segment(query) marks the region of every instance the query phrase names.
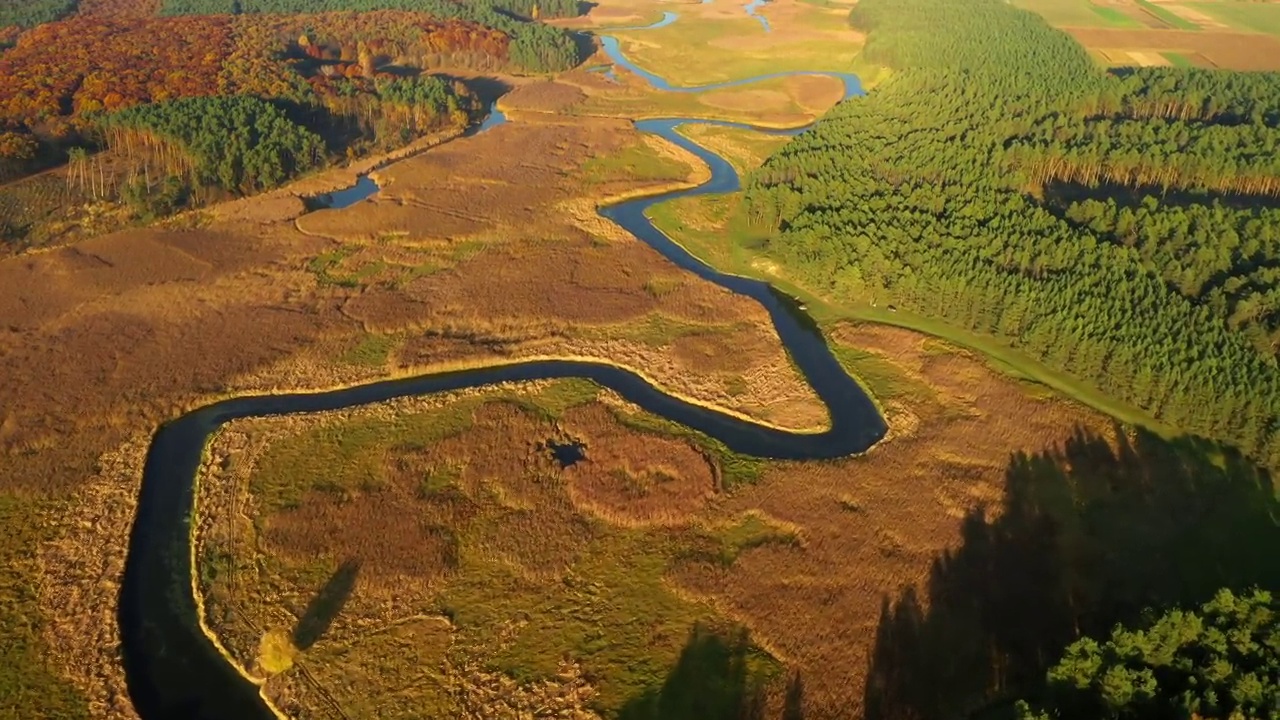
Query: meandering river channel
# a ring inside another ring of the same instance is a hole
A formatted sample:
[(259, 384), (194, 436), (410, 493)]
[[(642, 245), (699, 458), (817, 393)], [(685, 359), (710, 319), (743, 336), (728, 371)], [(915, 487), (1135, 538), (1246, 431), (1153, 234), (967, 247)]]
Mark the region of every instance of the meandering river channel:
[[(676, 132), (678, 126), (693, 123), (748, 127), (737, 123), (675, 118), (636, 122), (637, 129), (657, 135), (695, 154), (711, 167), (712, 177), (698, 187), (628, 201), (599, 209), (600, 213), (648, 244), (683, 269), (761, 303), (769, 313), (777, 333), (798, 368), (830, 411), (830, 429), (820, 433), (795, 433), (760, 425), (670, 396), (631, 371), (601, 362), (535, 361), (371, 383), (336, 391), (233, 398), (203, 407), (161, 426), (154, 436), (146, 461), (118, 606), (123, 658), (131, 699), (143, 720), (268, 720), (274, 716), (256, 686), (225, 659), (201, 628), (192, 582), (193, 560), (191, 529), (197, 473), (207, 441), (222, 424), (238, 418), (333, 410), (402, 397), (478, 387), (502, 382), (584, 377), (612, 390), (648, 411), (706, 433), (738, 452), (761, 457), (820, 460), (860, 453), (882, 438), (887, 428), (872, 401), (841, 367), (815, 325), (792, 299), (760, 281), (717, 272), (659, 231), (645, 214), (653, 204), (679, 197), (738, 190), (739, 178), (728, 161)], [(666, 91), (697, 92), (792, 74), (835, 75), (845, 83), (845, 99), (861, 93), (856, 76), (837, 73), (783, 73), (700, 87), (675, 87), (624, 58), (616, 38), (604, 36), (603, 46), (614, 62)], [(377, 192), (376, 184), (364, 177), (353, 188), (333, 194), (330, 207), (344, 206)], [(668, 12), (653, 28), (675, 22), (676, 14)], [(497, 114), (476, 129), (487, 129), (503, 119)], [(800, 129), (764, 132), (795, 135)]]

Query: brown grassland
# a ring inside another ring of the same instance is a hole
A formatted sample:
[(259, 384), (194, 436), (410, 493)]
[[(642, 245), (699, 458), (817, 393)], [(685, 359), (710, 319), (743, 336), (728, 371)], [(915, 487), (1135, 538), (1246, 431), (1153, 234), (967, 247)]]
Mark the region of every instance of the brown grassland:
[[(464, 716), (478, 693), (506, 698), (489, 709), (514, 702), (515, 686), (496, 691), (466, 667), (513, 674), (585, 717), (625, 714), (680, 656), (690, 624), (745, 625), (754, 646), (767, 717), (777, 717), (796, 678), (802, 678), (804, 718), (858, 717), (883, 597), (927, 579), (933, 558), (959, 544), (962, 521), (980, 508), (1000, 506), (1007, 463), (1013, 454), (1055, 447), (1078, 433), (1114, 437), (1107, 420), (999, 375), (977, 359), (908, 331), (865, 325), (843, 325), (833, 335), (851, 370), (866, 378), (890, 420), (891, 436), (865, 456), (827, 463), (740, 462), (692, 438), (666, 436), (629, 421), (637, 411), (586, 383), (559, 382), (370, 407), (335, 415), (235, 422), (217, 437), (201, 481), (201, 548), (208, 613), (240, 663), (269, 680), (267, 692), (296, 717), (356, 716), (375, 706), (382, 717), (412, 716), (428, 707), (439, 716)], [(380, 659), (412, 645), (416, 667), (368, 682)], [(356, 577), (317, 624), (315, 601), (344, 569)], [(585, 459), (561, 469), (544, 448), (546, 442), (582, 442)], [(282, 665), (262, 639), (292, 634), (295, 642)], [(324, 626), (323, 634), (297, 642), (299, 627)]]
[(1214, 66), (1226, 69), (1241, 70), (1280, 70), (1280, 38), (1262, 34), (1216, 31), (1098, 29), (1100, 28), (1067, 28), (1068, 32), (1086, 48), (1108, 50), (1121, 48), (1156, 54), (1160, 52), (1171, 52), (1202, 56)]
[(589, 357), (627, 365), (675, 393), (779, 424), (808, 429), (825, 424), (825, 411), (791, 367), (760, 307), (680, 271), (593, 212), (602, 199), (696, 182), (706, 170), (674, 148), (643, 137), (622, 120), (546, 116), (543, 84), (515, 91), (503, 103), (519, 121), (388, 166), (377, 173), (386, 190), (376, 199), (345, 210), (305, 214), (300, 196), (339, 187), (354, 175), (352, 168), (310, 178), (284, 191), (186, 216), (172, 226), (127, 230), (0, 260), (0, 364), (7, 370), (0, 391), (0, 455), (6, 516), (30, 546), (5, 549), (5, 588), (23, 588), (6, 607), (22, 619), (23, 639), (8, 638), (8, 670), (32, 696), (16, 695), (13, 704), (71, 708), (63, 716), (127, 717), (132, 713), (117, 664), (114, 606), (145, 442), (158, 423), (205, 402), (244, 392), (328, 387), (381, 377), (533, 356)]

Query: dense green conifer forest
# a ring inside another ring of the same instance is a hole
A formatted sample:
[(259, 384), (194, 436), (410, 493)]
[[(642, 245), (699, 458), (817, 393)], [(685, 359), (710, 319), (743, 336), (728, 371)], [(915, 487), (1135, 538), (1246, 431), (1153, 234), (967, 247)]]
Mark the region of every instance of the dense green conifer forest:
[(748, 180), (744, 209), (753, 225), (768, 235), (768, 250), (810, 285), (862, 302), (897, 306), (1003, 339), (1058, 368), (1071, 372), (1185, 430), (1235, 443), (1273, 467), (1280, 463), (1280, 420), (1278, 235), (1280, 75), (1165, 69), (1110, 73), (1096, 66), (1079, 44), (1033, 15), (998, 0), (862, 0), (849, 16), (854, 26), (869, 32), (864, 60), (893, 68), (893, 76), (864, 99), (839, 104), (813, 129), (785, 146)]
[(1280, 668), (1280, 605), (1269, 591), (1254, 591), (1238, 595), (1225, 589), (1195, 611), (1171, 610), (1138, 630), (1117, 627), (1103, 643), (1087, 637), (1072, 644), (1048, 674), (1051, 691), (1044, 709), (1019, 702), (1020, 720), (1080, 717), (1130, 719), (1175, 717), (1198, 718), (1271, 718), (1280, 708), (1280, 697), (1276, 696)]
[(166, 0), (162, 12), (169, 15), (204, 14), (276, 13), (285, 14), (349, 11), (395, 10), (423, 12), (441, 19), (454, 19), (470, 21), (502, 31), (511, 37), (511, 60), (520, 66), (534, 72), (553, 72), (565, 70), (580, 62), (578, 47), (569, 33), (561, 29), (528, 20), (536, 15), (542, 18), (575, 16), (580, 14), (580, 4), (575, 0), (467, 0), (461, 3), (450, 0)]
[(157, 170), (171, 176), (189, 178), (194, 185), (216, 186), (231, 192), (248, 193), (277, 186), (297, 173), (312, 168), (323, 161), (325, 148), (320, 136), (291, 121), (272, 103), (250, 96), (188, 98), (157, 104), (135, 106), (109, 115), (101, 122), (113, 145), (126, 149), (130, 156), (146, 155), (158, 162)]
[(76, 0), (0, 0), (0, 30), (13, 25), (25, 28), (52, 21), (72, 12), (76, 6)]

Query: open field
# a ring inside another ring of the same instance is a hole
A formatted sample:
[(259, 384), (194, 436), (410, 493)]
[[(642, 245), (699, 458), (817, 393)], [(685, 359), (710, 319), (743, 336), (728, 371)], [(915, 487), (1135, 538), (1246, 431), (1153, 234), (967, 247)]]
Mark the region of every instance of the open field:
[(1142, 27), (1141, 23), (1114, 5), (1094, 3), (1089, 0), (1019, 0), (1015, 4), (1019, 7), (1041, 15), (1052, 25), (1060, 27), (1100, 27), (1135, 28)]
[[(1107, 421), (993, 372), (979, 361), (909, 331), (845, 324), (833, 334), (846, 364), (866, 382), (890, 418), (891, 437), (865, 457), (827, 463), (758, 463), (746, 483), (734, 480), (733, 466), (689, 441), (632, 429), (630, 406), (580, 383), (540, 384), (304, 418), (241, 421), (222, 431), (202, 481), (203, 559), (211, 615), (243, 664), (269, 676), (279, 701), (358, 714), (371, 702), (390, 718), (425, 707), (455, 714), (483, 689), (457, 674), (459, 667), (505, 672), (517, 681), (489, 691), (498, 701), (547, 687), (604, 717), (693, 718), (679, 705), (660, 716), (641, 711), (646, 695), (658, 693), (698, 625), (725, 628), (742, 622), (748, 630), (750, 664), (774, 718), (794, 686), (806, 718), (830, 718), (859, 708), (883, 597), (926, 578), (934, 555), (959, 542), (964, 518), (1002, 500), (1002, 479), (1010, 453), (1051, 448), (1078, 432), (1113, 438)], [(412, 644), (420, 665), (412, 679), (368, 681), (378, 658)], [(321, 623), (309, 618), (314, 596), (358, 562), (358, 577)], [(306, 674), (273, 663), (262, 638), (291, 636), (307, 649), (283, 653)], [(547, 442), (582, 442), (586, 459), (560, 468), (545, 449)], [(318, 638), (296, 631), (323, 626)]]
[(1068, 32), (1087, 48), (1132, 50), (1148, 53), (1172, 52), (1189, 55), (1198, 54), (1216, 67), (1239, 70), (1280, 70), (1280, 38), (1259, 34), (1212, 31), (1089, 29), (1081, 28), (1069, 28)]
[(567, 74), (557, 84), (578, 87), (582, 94), (566, 101), (562, 112), (591, 116), (631, 117), (636, 119), (680, 116), (735, 121), (774, 127), (794, 127), (814, 121), (843, 97), (843, 85), (833, 77), (807, 76), (771, 79), (739, 88), (728, 88), (695, 94), (662, 92), (652, 89), (642, 80), (621, 70), (617, 84), (596, 73), (578, 72)]
[(616, 32), (625, 54), (639, 66), (666, 78), (674, 85), (698, 85), (791, 70), (848, 70), (861, 45), (861, 35), (848, 27), (846, 10), (841, 8), (823, 9), (794, 0), (782, 0), (767, 4), (761, 11), (775, 29), (766, 34), (758, 22), (743, 13), (740, 4), (680, 5), (681, 21), (657, 30)]
[(776, 150), (790, 140), (786, 137), (772, 136), (749, 130), (692, 124), (680, 127), (678, 132), (727, 159), (734, 167), (740, 176), (759, 167)]
[(1250, 30), (1280, 36), (1280, 3), (1228, 2), (1188, 2), (1181, 5), (1240, 30)]

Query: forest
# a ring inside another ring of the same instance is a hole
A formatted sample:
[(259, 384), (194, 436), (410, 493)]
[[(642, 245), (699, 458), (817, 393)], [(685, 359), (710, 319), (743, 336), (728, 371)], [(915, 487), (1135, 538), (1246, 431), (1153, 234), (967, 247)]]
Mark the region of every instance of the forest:
[(806, 282), (851, 301), (888, 304), (1003, 339), (1040, 360), (1075, 375), (1183, 430), (1232, 443), (1273, 467), (1280, 466), (1280, 378), (1276, 368), (1280, 318), (1276, 246), (1280, 217), (1268, 197), (1276, 194), (1280, 75), (1164, 69), (1106, 73), (1073, 40), (1033, 15), (998, 0), (863, 0), (849, 14), (852, 25), (869, 33), (864, 60), (893, 68), (893, 76), (864, 99), (840, 104), (813, 129), (781, 149), (748, 179), (743, 209), (754, 230), (767, 237), (767, 249)]
[(32, 27), (58, 19), (74, 11), (76, 7), (76, 0), (0, 0), (0, 29), (13, 26), (24, 28)]
[[(114, 3), (17, 33), (0, 34), (17, 41), (0, 55), (0, 180), (10, 180), (69, 160), (76, 166), (73, 179), (92, 198), (112, 198), (127, 189), (139, 196), (133, 180), (140, 172), (144, 190), (165, 186), (151, 157), (132, 155), (122, 164), (99, 152), (117, 148), (106, 136), (121, 137), (120, 116), (145, 125), (163, 147), (195, 143), (195, 137), (171, 138), (154, 127), (176, 109), (121, 116), (119, 110), (191, 98), (250, 96), (273, 102), (291, 121), (325, 140), (325, 157), (351, 157), (391, 147), (446, 125), (464, 125), (482, 110), (467, 88), (428, 76), (433, 69), (452, 68), (509, 72), (543, 72), (565, 69), (579, 62), (579, 47), (572, 36), (535, 18), (579, 13), (576, 1), (455, 3), (447, 0), (324, 0), (320, 2), (176, 0), (163, 7), (167, 15), (138, 14)], [(214, 199), (214, 189), (233, 194), (268, 187), (315, 163), (286, 155), (233, 177), (202, 169), (193, 155), (170, 196), (189, 200)], [(23, 8), (23, 22), (51, 19), (54, 15), (34, 14), (36, 5), (4, 4), (0, 13)], [(171, 205), (163, 201), (139, 214), (151, 216)], [(109, 176), (108, 168), (123, 169), (128, 178)]]

